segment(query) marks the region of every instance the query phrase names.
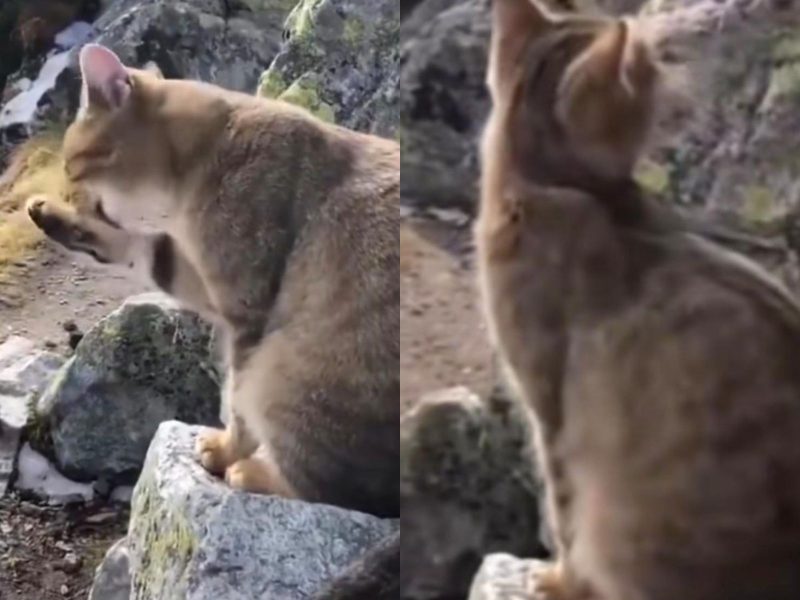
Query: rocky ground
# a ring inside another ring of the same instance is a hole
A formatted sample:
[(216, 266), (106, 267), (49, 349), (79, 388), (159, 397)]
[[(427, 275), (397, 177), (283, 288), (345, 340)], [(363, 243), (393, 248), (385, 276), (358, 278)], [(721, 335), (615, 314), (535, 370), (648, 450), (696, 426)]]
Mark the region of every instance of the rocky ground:
[(92, 582), (94, 571), (111, 544), (123, 535), (127, 527), (128, 509), (102, 504), (78, 505), (71, 508), (50, 507), (12, 495), (0, 498), (0, 597), (4, 600), (85, 600)]
[(126, 298), (136, 293), (148, 291), (141, 282), (133, 280), (123, 272), (101, 265), (89, 258), (67, 253), (53, 244), (42, 241), (33, 257), (20, 259), (12, 277), (0, 284), (0, 309), (2, 316), (0, 327), (0, 343), (12, 335), (20, 335), (38, 341), (42, 347), (66, 354), (71, 350), (69, 343), (72, 324), (80, 331), (85, 331)]

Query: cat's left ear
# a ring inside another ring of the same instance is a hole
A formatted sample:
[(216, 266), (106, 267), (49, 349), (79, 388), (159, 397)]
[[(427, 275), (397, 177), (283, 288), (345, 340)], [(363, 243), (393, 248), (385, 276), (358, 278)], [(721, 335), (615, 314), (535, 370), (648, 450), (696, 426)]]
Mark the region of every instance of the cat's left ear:
[(79, 59), (83, 82), (81, 104), (84, 109), (89, 107), (107, 110), (115, 110), (121, 108), (128, 101), (132, 88), (131, 79), (127, 70), (118, 57), (111, 50), (96, 44), (88, 44), (82, 48)]

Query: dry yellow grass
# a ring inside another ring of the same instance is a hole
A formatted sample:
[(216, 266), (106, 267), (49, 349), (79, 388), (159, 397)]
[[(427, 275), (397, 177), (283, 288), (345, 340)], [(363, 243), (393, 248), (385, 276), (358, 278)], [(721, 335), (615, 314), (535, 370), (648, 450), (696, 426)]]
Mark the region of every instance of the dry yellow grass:
[(70, 189), (63, 168), (63, 160), (60, 152), (61, 135), (58, 131), (33, 138), (19, 147), (14, 154), (7, 170), (0, 178), (0, 283), (5, 283), (13, 279), (14, 264), (33, 255), (42, 239), (42, 234), (29, 220), (24, 211), (25, 202), (33, 195), (41, 194), (68, 202), (73, 202), (76, 195), (75, 191)]

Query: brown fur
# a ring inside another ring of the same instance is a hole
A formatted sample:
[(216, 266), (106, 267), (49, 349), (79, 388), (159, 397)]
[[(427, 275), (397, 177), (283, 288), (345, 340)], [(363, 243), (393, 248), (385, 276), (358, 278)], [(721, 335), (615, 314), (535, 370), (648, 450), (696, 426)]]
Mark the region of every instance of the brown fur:
[[(198, 454), (208, 470), (222, 474), (235, 487), (326, 502), (383, 515), (398, 515), (399, 407), (399, 145), (320, 122), (302, 109), (190, 81), (166, 81), (151, 73), (129, 69), (121, 72), (101, 49), (90, 50), (85, 66), (84, 110), (66, 134), (64, 145), (67, 174), (93, 192), (96, 203), (92, 214), (73, 214), (40, 197), (28, 205), (33, 218), (49, 235), (67, 246), (145, 272), (163, 289), (220, 324), (228, 334), (230, 370), (225, 393), (231, 414), (226, 432), (208, 431), (198, 439)], [(140, 216), (158, 225), (151, 233), (136, 229)]]
[(494, 105), (484, 138), (481, 208), (475, 228), (482, 293), (490, 334), (513, 388), (532, 409), (557, 546), (557, 562), (539, 585), (540, 598), (566, 600), (787, 600), (800, 598), (800, 371), (800, 307), (779, 284), (747, 260), (704, 241), (652, 210), (630, 178), (632, 169), (646, 142), (659, 107), (664, 76), (636, 22), (553, 16), (528, 0), (495, 0), (489, 80)]

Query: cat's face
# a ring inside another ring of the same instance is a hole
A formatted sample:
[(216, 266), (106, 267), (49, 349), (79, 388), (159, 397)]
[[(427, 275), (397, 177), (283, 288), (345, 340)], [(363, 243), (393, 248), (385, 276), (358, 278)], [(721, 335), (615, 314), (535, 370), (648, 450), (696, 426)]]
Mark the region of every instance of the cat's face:
[(531, 0), (494, 0), (492, 41), (488, 78), (496, 118), (500, 116), (502, 133), (510, 144), (516, 165), (532, 177), (553, 184), (570, 184), (569, 178), (582, 177), (612, 180), (629, 176), (651, 130), (656, 107), (659, 68), (645, 39), (635, 21), (553, 15)]
[(72, 181), (94, 190), (113, 188), (117, 191), (134, 193), (140, 190), (165, 186), (169, 178), (169, 146), (163, 126), (158, 117), (160, 73), (126, 68), (112, 52), (100, 46), (88, 45), (82, 50), (80, 59), (83, 82), (81, 106), (76, 118), (66, 132), (63, 147), (67, 177)]

